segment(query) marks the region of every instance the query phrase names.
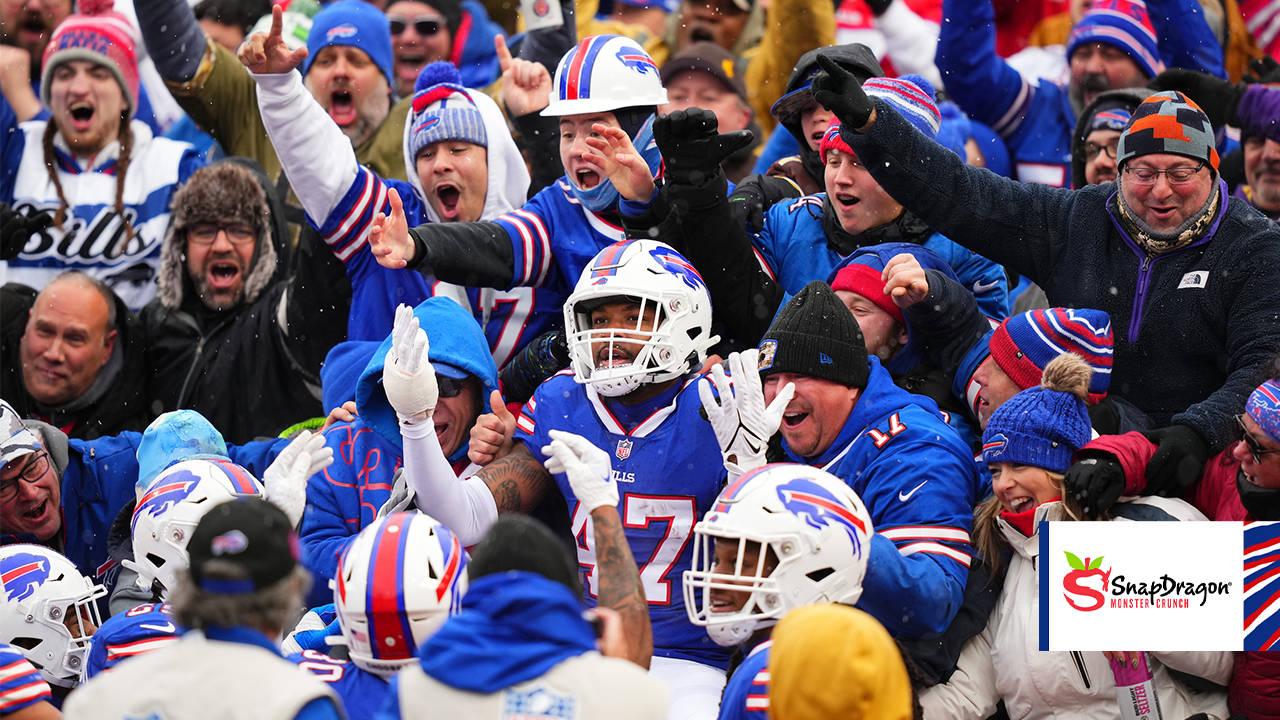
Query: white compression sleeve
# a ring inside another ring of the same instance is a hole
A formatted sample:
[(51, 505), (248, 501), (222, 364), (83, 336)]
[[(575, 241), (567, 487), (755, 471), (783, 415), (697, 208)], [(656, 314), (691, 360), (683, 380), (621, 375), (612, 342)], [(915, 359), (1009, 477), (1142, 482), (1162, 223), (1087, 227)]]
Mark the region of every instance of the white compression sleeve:
[(498, 512), (494, 498), (482, 479), (475, 476), (462, 480), (458, 479), (440, 447), (430, 418), (423, 420), (400, 422), (404, 456), (404, 472), (407, 484), (415, 491), (418, 508), (450, 529), (464, 546), (471, 546), (478, 542), (497, 519)]

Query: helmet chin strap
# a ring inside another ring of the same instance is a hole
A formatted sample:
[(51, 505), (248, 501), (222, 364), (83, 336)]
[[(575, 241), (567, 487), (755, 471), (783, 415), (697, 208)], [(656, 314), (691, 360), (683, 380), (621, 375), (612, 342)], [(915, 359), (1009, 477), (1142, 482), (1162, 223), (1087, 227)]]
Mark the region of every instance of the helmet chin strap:
[(715, 643), (723, 647), (732, 647), (740, 645), (748, 641), (757, 630), (771, 627), (776, 624), (777, 620), (772, 618), (752, 618), (740, 621), (728, 623), (707, 625), (707, 633)]

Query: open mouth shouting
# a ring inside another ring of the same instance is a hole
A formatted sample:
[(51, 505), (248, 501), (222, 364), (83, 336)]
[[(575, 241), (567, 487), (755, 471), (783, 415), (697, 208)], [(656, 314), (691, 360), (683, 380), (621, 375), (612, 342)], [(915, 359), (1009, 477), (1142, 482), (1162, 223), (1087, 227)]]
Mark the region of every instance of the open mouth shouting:
[(460, 212), (459, 206), (463, 191), (455, 184), (449, 181), (445, 181), (435, 185), (434, 192), (438, 200), (439, 213), (443, 220), (450, 221), (457, 220)]
[(93, 105), (86, 101), (80, 101), (71, 104), (68, 110), (70, 117), (70, 123), (74, 131), (81, 133), (88, 132), (92, 127), (92, 123), (95, 113), (95, 109)]
[(396, 71), (398, 79), (401, 83), (407, 83), (411, 89), (421, 70), (427, 63), (427, 55), (418, 48), (407, 48), (396, 55)]
[(331, 92), (329, 112), (331, 117), (339, 126), (344, 127), (355, 122), (357, 118), (356, 107), (352, 93), (346, 89), (338, 89)]
[(207, 276), (210, 287), (216, 291), (228, 291), (234, 289), (241, 277), (241, 267), (232, 260), (215, 260), (210, 262)]
[(1036, 505), (1035, 498), (1028, 496), (1019, 496), (1017, 497), (1007, 497), (1006, 501), (1011, 513), (1018, 514), (1034, 508)]
[(615, 345), (606, 344), (596, 352), (596, 367), (602, 369), (629, 365), (634, 361), (634, 357), (630, 352), (623, 348)]
[(853, 206), (860, 202), (859, 198), (853, 195), (846, 193), (836, 193), (832, 195), (833, 199), (839, 208), (843, 210), (849, 210), (853, 208)]
[(783, 416), (783, 425), (787, 428), (795, 428), (803, 424), (810, 414), (809, 412), (800, 410), (792, 410), (788, 409)]
[(576, 180), (580, 188), (587, 190), (591, 189), (601, 183), (601, 177), (596, 171), (588, 169), (580, 169), (575, 173)]

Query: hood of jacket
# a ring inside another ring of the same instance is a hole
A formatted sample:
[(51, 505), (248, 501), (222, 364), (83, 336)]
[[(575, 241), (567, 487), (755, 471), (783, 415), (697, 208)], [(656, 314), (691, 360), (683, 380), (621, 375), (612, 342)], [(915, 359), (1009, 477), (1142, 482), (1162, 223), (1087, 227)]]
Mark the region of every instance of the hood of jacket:
[(514, 571), (481, 576), (471, 583), (462, 600), (461, 613), (448, 619), (426, 642), (420, 651), (422, 669), (428, 676), (457, 689), (488, 694), (540, 677), (560, 662), (595, 650), (595, 640), (590, 625), (583, 619), (580, 601), (565, 585), (532, 572)]
[(220, 432), (201, 414), (193, 410), (179, 410), (163, 414), (153, 421), (143, 433), (137, 449), (138, 469), (137, 487), (139, 496), (164, 469), (178, 462), (197, 459), (228, 459), (228, 449)]
[[(783, 97), (795, 91), (805, 84), (819, 67), (817, 61), (819, 55), (832, 59), (863, 81), (872, 77), (883, 77), (884, 73), (873, 52), (864, 45), (854, 43), (814, 49), (801, 56), (790, 76)], [(811, 149), (807, 140), (803, 135), (800, 121), (797, 117), (781, 123), (798, 141), (802, 164), (818, 184), (825, 188), (824, 173), (824, 162), (819, 152)]]
[[(287, 275), (291, 257), (291, 241), (288, 231), (285, 204), (278, 196), (275, 187), (257, 161), (243, 157), (227, 157), (213, 164), (231, 163), (247, 168), (265, 192), (269, 215), (268, 232), (261, 237), (255, 251), (253, 263), (245, 282), (243, 299), (239, 307), (251, 305), (270, 286)], [(175, 310), (183, 307), (185, 301), (199, 303), (194, 284), (186, 270), (185, 255), (185, 244), (178, 236), (178, 228), (184, 225), (185, 208), (175, 208), (161, 251), (161, 265), (157, 280), (157, 297), (166, 309)]]
[(501, 74), (500, 63), (496, 52), (494, 38), (505, 34), (501, 25), (490, 18), (483, 4), (474, 0), (465, 0), (459, 5), (464, 17), (463, 23), (469, 22), (465, 37), (457, 38), (462, 28), (455, 32), (451, 61), (458, 67), (464, 86), (477, 88), (487, 86), (499, 78)]
[[(889, 260), (900, 254), (909, 254), (916, 258), (923, 268), (938, 271), (960, 285), (960, 282), (954, 271), (944, 260), (931, 250), (920, 245), (902, 242), (891, 242), (860, 248), (835, 267), (825, 280), (830, 286), (841, 269), (851, 264), (864, 264), (882, 272)], [(909, 319), (905, 319), (908, 336), (907, 344), (883, 367), (891, 373), (908, 373), (927, 358), (923, 341), (915, 331)]]
[[(488, 184), (480, 221), (490, 221), (524, 205), (528, 198), (528, 191), (531, 180), (526, 164), (508, 129), (506, 120), (495, 101), (482, 91), (472, 89), (469, 95), (483, 118), (488, 139), (487, 158)], [(406, 121), (402, 141), (402, 149), (408, 181), (421, 201), (430, 223), (442, 222), (434, 207), (428, 202), (416, 168), (416, 163), (410, 152), (410, 139), (413, 123)]]
[(346, 402), (355, 400), (357, 385), (367, 366), (382, 344), (382, 341), (347, 341), (335, 345), (326, 356), (320, 374), (322, 385), (322, 407), (330, 410), (341, 406)]
[(1089, 133), (1087, 123), (1094, 115), (1097, 107), (1104, 102), (1122, 100), (1129, 103), (1131, 113), (1147, 97), (1155, 91), (1140, 87), (1110, 90), (1103, 92), (1087, 105), (1078, 117), (1071, 139), (1071, 156), (1072, 188), (1079, 189), (1086, 185), (1085, 172), (1086, 159), (1084, 153), (1085, 142)]
[[(473, 316), (453, 300), (443, 297), (427, 299), (413, 310), (429, 339), (428, 361), (444, 363), (460, 369), (479, 379), (482, 384), (481, 397), (484, 413), (490, 412), (489, 396), (498, 386), (497, 369), (484, 334)], [(356, 389), (355, 398), (361, 421), (398, 449), (403, 449), (397, 415), (387, 399), (381, 383), (385, 358), (391, 347), (390, 335), (378, 347), (361, 374)], [(464, 443), (460, 452), (467, 448), (468, 443)]]

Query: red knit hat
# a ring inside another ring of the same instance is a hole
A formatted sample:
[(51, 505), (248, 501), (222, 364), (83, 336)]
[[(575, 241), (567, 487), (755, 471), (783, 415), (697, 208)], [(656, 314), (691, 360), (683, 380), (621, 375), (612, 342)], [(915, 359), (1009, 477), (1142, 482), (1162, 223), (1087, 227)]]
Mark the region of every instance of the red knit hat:
[(136, 111), (139, 86), (135, 31), (125, 16), (113, 11), (113, 0), (79, 0), (79, 13), (71, 15), (56, 28), (45, 50), (42, 63), (41, 98), (45, 105), (49, 106), (53, 70), (60, 64), (74, 60), (85, 60), (99, 64), (111, 70), (125, 95), (131, 119)]
[(851, 263), (839, 271), (831, 284), (833, 291), (848, 291), (865, 297), (896, 320), (901, 325), (905, 325), (904, 313), (884, 291), (885, 284), (882, 278), (882, 272), (868, 265), (857, 263)]

